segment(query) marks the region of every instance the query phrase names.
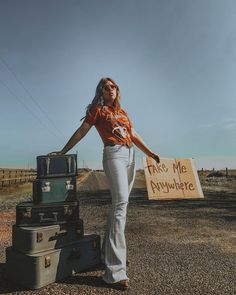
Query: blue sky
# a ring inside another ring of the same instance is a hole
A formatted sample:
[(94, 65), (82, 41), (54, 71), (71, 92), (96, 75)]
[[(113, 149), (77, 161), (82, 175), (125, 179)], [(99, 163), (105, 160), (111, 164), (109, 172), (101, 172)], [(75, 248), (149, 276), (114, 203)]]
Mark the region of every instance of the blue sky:
[[(152, 150), (164, 157), (194, 157), (198, 168), (236, 168), (236, 4), (235, 0), (121, 0), (117, 1), (109, 0), (44, 0), (0, 0), (0, 126), (0, 167), (36, 167), (36, 156), (61, 149), (80, 124), (86, 108), (94, 96), (96, 86), (101, 77), (110, 76), (119, 84), (121, 91), (121, 103), (128, 113), (135, 128)], [(73, 148), (70, 152), (78, 152), (78, 160), (80, 168), (84, 164), (89, 167), (97, 169), (102, 167), (102, 142), (94, 127), (84, 139)], [(141, 158), (144, 154), (136, 150), (137, 167), (141, 167)]]

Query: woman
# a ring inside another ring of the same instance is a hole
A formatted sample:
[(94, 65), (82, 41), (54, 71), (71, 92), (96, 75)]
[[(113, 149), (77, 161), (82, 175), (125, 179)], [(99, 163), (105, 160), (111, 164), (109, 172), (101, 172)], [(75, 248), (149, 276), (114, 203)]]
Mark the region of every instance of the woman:
[(157, 163), (161, 162), (159, 156), (151, 151), (134, 129), (129, 119), (127, 114), (120, 106), (120, 91), (118, 85), (110, 78), (102, 78), (97, 86), (95, 96), (92, 102), (87, 108), (86, 117), (81, 125), (61, 151), (50, 154), (64, 154), (69, 151), (72, 147), (84, 137), (94, 124), (104, 144), (103, 157), (103, 165), (105, 173), (108, 179), (112, 198), (112, 208), (108, 218), (107, 230), (103, 241), (102, 250), (102, 260), (105, 265), (105, 272), (102, 279), (107, 283), (125, 290), (128, 288), (129, 282), (126, 272), (126, 247), (125, 234), (126, 212), (129, 196), (135, 177), (135, 155), (133, 143), (147, 155), (155, 159)]

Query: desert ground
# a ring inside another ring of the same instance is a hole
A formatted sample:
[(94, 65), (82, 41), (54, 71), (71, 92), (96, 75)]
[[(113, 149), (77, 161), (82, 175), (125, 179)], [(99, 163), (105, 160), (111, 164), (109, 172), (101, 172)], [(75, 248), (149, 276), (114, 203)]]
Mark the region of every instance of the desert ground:
[[(5, 276), (5, 248), (11, 245), (11, 229), (15, 221), (15, 207), (17, 203), (32, 199), (32, 183), (10, 188), (5, 188), (0, 191), (0, 294), (117, 294), (121, 293), (147, 295), (152, 294), (163, 295), (167, 294), (186, 295), (231, 295), (236, 294), (235, 278), (236, 274), (236, 171), (230, 171), (227, 178), (223, 172), (208, 177), (211, 171), (200, 171), (199, 175), (204, 194), (204, 199), (184, 200), (153, 201), (148, 200), (143, 171), (137, 171), (134, 188), (131, 194), (128, 210), (126, 231), (129, 265), (127, 272), (130, 279), (130, 289), (124, 292), (106, 286), (101, 279), (102, 269), (95, 269), (87, 271), (37, 290), (28, 290), (7, 280)], [(105, 176), (102, 171), (86, 171), (80, 173), (77, 184), (78, 192), (78, 198), (80, 202), (80, 215), (84, 222), (86, 233), (96, 233), (103, 236), (106, 225), (106, 220), (111, 204), (111, 200)]]

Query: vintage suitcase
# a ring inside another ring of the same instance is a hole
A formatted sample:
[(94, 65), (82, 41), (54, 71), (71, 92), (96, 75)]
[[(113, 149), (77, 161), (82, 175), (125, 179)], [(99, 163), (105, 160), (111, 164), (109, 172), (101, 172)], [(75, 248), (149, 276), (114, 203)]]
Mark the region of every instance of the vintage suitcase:
[(54, 282), (63, 279), (76, 273), (87, 269), (100, 263), (100, 237), (97, 235), (88, 235), (74, 244), (62, 248), (38, 253), (33, 255), (24, 254), (16, 250), (12, 247), (8, 247), (6, 250), (6, 277), (10, 280), (23, 286), (32, 289), (37, 289)]
[(29, 254), (34, 254), (43, 251), (47, 251), (53, 249), (60, 248), (77, 241), (83, 237), (84, 233), (83, 220), (79, 219), (78, 221), (71, 223), (64, 224), (58, 225), (40, 226), (34, 227), (20, 227), (16, 225), (13, 225), (12, 230), (12, 246), (17, 250), (24, 253)]
[(75, 154), (69, 154), (67, 155), (58, 155), (48, 156), (46, 155), (37, 157), (37, 178), (61, 177), (76, 176), (77, 174), (77, 155)]
[(77, 197), (76, 196), (76, 177), (74, 176), (72, 177), (60, 178), (42, 179), (38, 179), (33, 182), (33, 199), (34, 203), (52, 203), (57, 202), (72, 201), (76, 201)]
[(73, 202), (46, 204), (35, 204), (31, 202), (21, 202), (16, 207), (16, 225), (21, 226), (35, 226), (46, 225), (61, 224), (75, 221), (79, 219), (79, 202)]

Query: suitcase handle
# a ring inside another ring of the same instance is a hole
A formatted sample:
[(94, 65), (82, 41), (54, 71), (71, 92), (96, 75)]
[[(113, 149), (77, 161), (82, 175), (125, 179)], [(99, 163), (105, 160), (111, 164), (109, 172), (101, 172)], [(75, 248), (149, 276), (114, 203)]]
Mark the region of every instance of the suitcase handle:
[(62, 230), (60, 231), (55, 233), (55, 237), (63, 236), (68, 235), (68, 231), (66, 230)]
[(53, 218), (44, 218), (45, 213), (44, 215), (44, 213), (39, 213), (40, 221), (38, 222), (42, 223), (40, 222), (51, 221), (56, 222), (57, 220), (57, 218), (58, 212), (52, 212), (53, 216)]

